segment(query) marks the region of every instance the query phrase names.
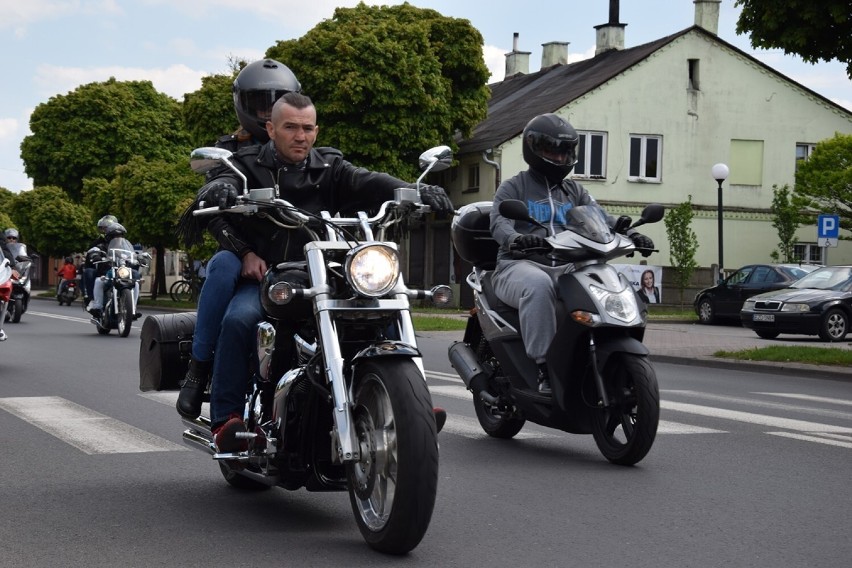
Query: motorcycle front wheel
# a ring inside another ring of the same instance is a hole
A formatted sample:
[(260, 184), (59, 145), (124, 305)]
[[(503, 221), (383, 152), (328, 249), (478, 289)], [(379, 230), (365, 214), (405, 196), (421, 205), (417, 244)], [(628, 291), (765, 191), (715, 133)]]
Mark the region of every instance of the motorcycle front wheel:
[(609, 359), (604, 372), (604, 381), (610, 404), (608, 408), (594, 409), (592, 426), (594, 439), (600, 451), (610, 462), (621, 465), (634, 465), (644, 458), (653, 444), (655, 438), (659, 420), (659, 391), (655, 372), (647, 358), (627, 353), (616, 353)]
[(436, 426), (430, 393), (418, 368), (412, 360), (395, 358), (360, 362), (356, 373), (353, 406), (353, 426), (359, 443), (360, 461), (347, 464), (350, 501), (361, 534), (371, 548), (388, 554), (405, 554), (417, 546), (428, 528), (436, 497), (438, 474), (438, 452)]
[(118, 300), (118, 311), (117, 315), (118, 321), (118, 330), (120, 337), (127, 337), (129, 334), (131, 329), (133, 318), (133, 305), (132, 290), (129, 288), (125, 288), (120, 293)]

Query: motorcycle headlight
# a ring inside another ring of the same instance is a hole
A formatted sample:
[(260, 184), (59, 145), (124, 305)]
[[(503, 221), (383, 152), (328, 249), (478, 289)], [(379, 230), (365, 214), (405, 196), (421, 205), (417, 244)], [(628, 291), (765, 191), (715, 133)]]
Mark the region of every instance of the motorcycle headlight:
[(397, 251), (386, 245), (369, 244), (354, 249), (347, 254), (345, 265), (347, 279), (359, 295), (370, 297), (381, 297), (393, 289), (398, 280), (400, 272), (400, 265)]
[(117, 269), (117, 277), (121, 279), (128, 279), (130, 278), (132, 274), (131, 269), (125, 266), (122, 266)]
[(626, 288), (620, 292), (612, 292), (590, 284), (589, 289), (592, 294), (602, 305), (607, 315), (618, 320), (625, 322), (633, 321), (638, 315), (639, 311), (635, 293), (632, 289)]

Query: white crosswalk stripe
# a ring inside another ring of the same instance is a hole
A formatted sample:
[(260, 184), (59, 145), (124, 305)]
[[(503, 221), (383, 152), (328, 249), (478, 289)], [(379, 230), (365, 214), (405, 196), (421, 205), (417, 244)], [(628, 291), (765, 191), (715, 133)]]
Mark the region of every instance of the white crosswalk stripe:
[(168, 441), (155, 435), (99, 413), (60, 397), (47, 396), (45, 397), (20, 397), (0, 398), (0, 408), (18, 417), (87, 454), (111, 454), (185, 450), (183, 446)]

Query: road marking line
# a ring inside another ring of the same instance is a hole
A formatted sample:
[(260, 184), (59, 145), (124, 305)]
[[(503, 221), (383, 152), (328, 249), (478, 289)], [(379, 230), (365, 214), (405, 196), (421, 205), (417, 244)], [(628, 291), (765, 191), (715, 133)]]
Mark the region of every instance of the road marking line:
[(59, 397), (48, 396), (46, 397), (20, 397), (0, 398), (0, 408), (20, 418), (53, 436), (89, 455), (101, 454), (134, 453), (164, 451), (184, 451), (185, 447), (171, 442), (147, 432)]
[(781, 418), (770, 416), (691, 404), (668, 401), (661, 401), (661, 408), (669, 410), (709, 417), (738, 421), (753, 424), (803, 432), (818, 432), (848, 434), (852, 434), (852, 428), (824, 424), (801, 420)]
[(758, 392), (753, 394), (790, 398), (807, 401), (852, 406), (852, 400), (848, 400), (826, 397), (820, 397), (806, 394), (788, 393)]
[(434, 379), (455, 382), (460, 384), (464, 384), (463, 380), (455, 374), (443, 373), (442, 372), (430, 371), (426, 370), (426, 375), (427, 379), (431, 378)]
[(30, 311), (28, 310), (28, 314), (35, 316), (39, 316), (44, 317), (69, 321), (82, 322), (88, 323), (90, 320), (90, 318), (82, 318), (78, 317), (47, 313)]
[[(673, 394), (684, 395), (705, 400), (728, 403), (740, 404), (759, 408), (783, 411), (793, 411), (802, 412), (828, 418), (852, 419), (852, 414), (838, 409), (830, 409), (790, 404), (785, 402), (768, 401), (764, 401), (751, 398), (747, 398), (713, 394), (687, 390), (666, 390), (662, 393), (666, 395)], [(802, 395), (800, 398), (807, 401), (806, 395)], [(771, 393), (751, 393), (754, 394), (773, 394)], [(797, 395), (792, 395), (791, 398), (797, 398)], [(817, 397), (810, 397), (814, 399)]]
[(847, 448), (852, 448), (852, 440), (848, 441), (829, 439), (814, 435), (807, 435), (788, 432), (767, 432), (767, 434), (786, 438), (818, 443)]

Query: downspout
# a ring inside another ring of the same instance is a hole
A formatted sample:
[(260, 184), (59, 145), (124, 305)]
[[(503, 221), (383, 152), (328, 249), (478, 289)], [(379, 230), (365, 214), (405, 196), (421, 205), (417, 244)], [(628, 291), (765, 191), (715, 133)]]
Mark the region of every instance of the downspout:
[(495, 161), (488, 158), (488, 154), (493, 153), (493, 149), (483, 150), (482, 156), (483, 160), (488, 164), (495, 168), (496, 172), (495, 179), (495, 192), (501, 181), (500, 176), (500, 167), (499, 163)]

